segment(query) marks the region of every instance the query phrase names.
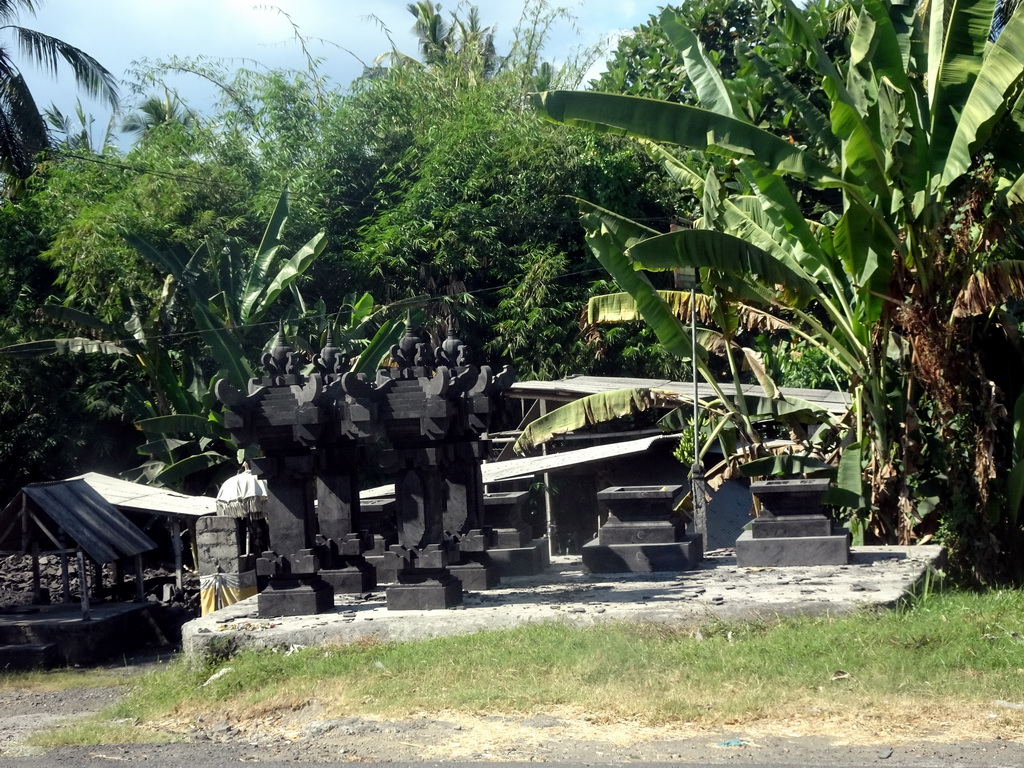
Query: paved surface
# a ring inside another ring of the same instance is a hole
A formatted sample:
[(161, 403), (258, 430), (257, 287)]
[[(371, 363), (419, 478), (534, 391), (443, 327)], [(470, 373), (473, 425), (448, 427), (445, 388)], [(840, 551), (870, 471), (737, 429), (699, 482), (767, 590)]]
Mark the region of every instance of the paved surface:
[(255, 596), (185, 624), (182, 647), (187, 655), (203, 655), (209, 646), (280, 647), (342, 644), (369, 637), (397, 641), (512, 627), (531, 622), (558, 621), (584, 626), (604, 621), (633, 621), (693, 625), (715, 619), (742, 621), (796, 614), (841, 614), (868, 607), (892, 608), (927, 582), (933, 569), (941, 568), (945, 551), (936, 545), (911, 547), (853, 547), (850, 565), (776, 568), (739, 568), (731, 551), (709, 552), (698, 571), (661, 574), (588, 574), (577, 557), (555, 557), (550, 570), (537, 577), (505, 579), (499, 589), (465, 593), (463, 607), (434, 611), (387, 611), (383, 589), (361, 595), (338, 595), (332, 612), (311, 616), (259, 619)]

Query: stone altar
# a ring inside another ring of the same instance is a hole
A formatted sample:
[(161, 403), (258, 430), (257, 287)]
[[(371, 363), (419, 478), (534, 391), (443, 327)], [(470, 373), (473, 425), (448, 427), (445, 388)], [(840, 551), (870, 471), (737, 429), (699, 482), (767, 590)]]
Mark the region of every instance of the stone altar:
[(751, 522), (750, 531), (744, 531), (736, 541), (737, 565), (746, 567), (832, 565), (845, 565), (849, 562), (850, 541), (849, 532), (836, 526), (820, 509), (830, 483), (829, 479), (784, 479), (751, 482), (750, 492), (761, 501), (761, 514)]
[(601, 490), (596, 497), (609, 508), (608, 520), (599, 528), (597, 539), (585, 544), (581, 549), (583, 563), (591, 573), (640, 573), (689, 570), (697, 567), (703, 557), (702, 536), (685, 533), (686, 520), (673, 513), (685, 490), (682, 485), (665, 486), (617, 486)]

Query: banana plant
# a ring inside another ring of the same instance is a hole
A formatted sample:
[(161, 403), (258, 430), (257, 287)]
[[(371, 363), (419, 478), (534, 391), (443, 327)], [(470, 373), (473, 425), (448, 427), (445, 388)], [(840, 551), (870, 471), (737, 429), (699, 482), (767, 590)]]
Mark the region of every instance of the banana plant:
[[(953, 309), (973, 277), (994, 269), (985, 279), (990, 307), (1020, 291), (1020, 263), (1001, 250), (1001, 235), (1024, 200), (1024, 9), (1012, 8), (1004, 26), (994, 26), (995, 0), (935, 0), (920, 4), (862, 0), (850, 2), (849, 60), (833, 62), (793, 0), (769, 0), (788, 44), (804, 53), (830, 103), (822, 111), (785, 81), (760, 50), (742, 52), (794, 99), (794, 116), (811, 139), (804, 146), (752, 122), (676, 11), (664, 9), (659, 22), (685, 58), (699, 106), (594, 92), (552, 91), (535, 95), (536, 108), (551, 121), (644, 140), (665, 162), (667, 170), (704, 200), (704, 227), (612, 243), (623, 265), (613, 273), (651, 326), (670, 328), (668, 307), (641, 282), (643, 270), (690, 268), (713, 273), (747, 303), (771, 310), (784, 308), (797, 335), (824, 351), (851, 381), (855, 421), (846, 442), (845, 477), (864, 472), (871, 488), (872, 522), (877, 535), (910, 541), (926, 516), (913, 503), (911, 481), (921, 471), (970, 493), (969, 503), (984, 504), (1000, 485), (992, 457), (1007, 439), (996, 415), (1002, 406), (989, 395), (969, 326)], [(963, 452), (952, 467), (927, 466), (916, 409), (924, 401), (961, 420), (933, 426), (941, 440)], [(708, 178), (672, 146), (715, 160), (718, 168), (734, 174), (727, 194), (707, 198)], [(584, 205), (583, 218), (587, 233), (621, 230), (622, 222)], [(805, 210), (798, 195), (809, 187), (831, 195), (836, 203), (822, 211)], [(683, 342), (658, 333), (661, 342), (685, 355)]]

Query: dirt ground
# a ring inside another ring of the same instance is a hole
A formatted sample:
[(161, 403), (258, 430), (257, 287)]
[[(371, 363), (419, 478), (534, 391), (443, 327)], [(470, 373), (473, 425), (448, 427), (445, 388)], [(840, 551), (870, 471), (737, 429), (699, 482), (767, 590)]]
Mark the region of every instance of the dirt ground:
[[(20, 744), (32, 732), (71, 723), (116, 701), (128, 689), (116, 686), (43, 692), (11, 690), (0, 691), (0, 754), (5, 762), (22, 757), (34, 765), (36, 756), (50, 764), (87, 759), (107, 759), (203, 765), (224, 761), (367, 762), (429, 761), (562, 762), (607, 763), (631, 762), (823, 764), (827, 762), (860, 764), (998, 766), (1024, 764), (1023, 715), (1007, 702), (994, 702), (989, 711), (966, 712), (951, 720), (929, 720), (926, 712), (911, 722), (904, 715), (889, 722), (883, 714), (864, 723), (832, 722), (828, 720), (764, 721), (711, 732), (685, 723), (656, 728), (571, 710), (508, 714), (425, 712), (394, 720), (360, 717), (328, 718), (319, 710), (313, 690), (308, 703), (298, 709), (274, 710), (255, 720), (191, 717), (145, 724), (145, 728), (180, 739), (178, 743), (60, 748), (47, 752)], [(146, 665), (125, 668), (126, 678)]]

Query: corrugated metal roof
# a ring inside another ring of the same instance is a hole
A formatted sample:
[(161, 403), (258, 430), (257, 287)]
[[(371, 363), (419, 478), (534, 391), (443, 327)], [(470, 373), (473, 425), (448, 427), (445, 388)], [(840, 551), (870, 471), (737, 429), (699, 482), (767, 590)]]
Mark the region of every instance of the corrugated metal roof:
[[(514, 382), (506, 392), (508, 396), (524, 399), (543, 399), (571, 401), (596, 393), (629, 388), (643, 388), (677, 393), (689, 397), (693, 392), (693, 382), (681, 382), (662, 379), (646, 379), (619, 377), (573, 376), (553, 381), (534, 381)], [(850, 406), (849, 394), (837, 391), (796, 388), (779, 388), (783, 396), (799, 398), (816, 404), (833, 413), (844, 413)], [(749, 384), (741, 387), (745, 396), (766, 397), (762, 386)], [(704, 400), (716, 396), (710, 386), (703, 382), (698, 382), (698, 396)]]
[[(481, 472), (484, 484), (535, 476), (547, 472), (553, 472), (585, 464), (646, 452), (656, 443), (668, 440), (678, 441), (678, 435), (656, 435), (640, 439), (618, 442), (538, 456), (481, 464)], [(394, 494), (394, 485), (385, 485), (361, 491), (360, 498), (377, 498)]]
[(210, 497), (192, 496), (154, 487), (131, 482), (97, 473), (87, 473), (76, 478), (83, 480), (106, 500), (125, 511), (139, 511), (181, 518), (196, 518), (216, 513), (216, 500)]
[[(23, 495), (32, 501), (32, 510), (54, 535), (60, 529), (96, 562), (109, 563), (124, 557), (130, 557), (156, 548), (156, 544), (81, 478), (27, 485), (0, 514), (0, 530), (9, 531), (0, 545), (4, 551), (22, 551), (22, 531), (20, 525), (9, 525), (22, 513)], [(56, 546), (33, 522), (29, 527), (40, 544), (42, 551), (55, 550)]]

